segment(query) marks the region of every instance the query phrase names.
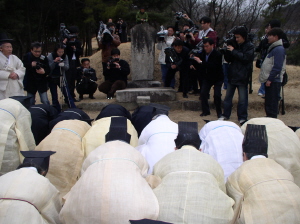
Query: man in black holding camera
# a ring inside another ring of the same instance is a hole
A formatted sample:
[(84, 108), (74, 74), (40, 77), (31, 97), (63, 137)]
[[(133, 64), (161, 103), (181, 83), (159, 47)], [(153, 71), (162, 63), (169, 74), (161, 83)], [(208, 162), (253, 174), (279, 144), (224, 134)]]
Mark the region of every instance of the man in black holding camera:
[(171, 54), (168, 53), (168, 48), (167, 51), (165, 50), (166, 55), (166, 59), (165, 59), (168, 70), (166, 77), (165, 83), (165, 87), (170, 87), (171, 81), (174, 77), (177, 71), (181, 72), (180, 73), (180, 85), (182, 88), (183, 96), (184, 98), (188, 98), (187, 94), (188, 90), (188, 83), (189, 61), (189, 49), (185, 47), (184, 46), (184, 42), (180, 40), (175, 40), (172, 44), (172, 48), (170, 52)]
[(83, 98), (84, 93), (85, 94), (89, 94), (89, 98), (91, 99), (95, 99), (95, 97), (93, 95), (97, 89), (97, 85), (96, 80), (97, 82), (96, 71), (92, 68), (90, 66), (90, 61), (88, 58), (85, 58), (81, 59), (81, 68), (80, 66), (77, 70), (77, 78), (76, 89), (79, 95), (79, 100), (80, 102)]
[(27, 92), (27, 96), (31, 97), (30, 101), (33, 106), (35, 103), (35, 98), (36, 92), (39, 92), (40, 97), (42, 104), (50, 104), (47, 95), (47, 77), (50, 73), (50, 69), (47, 57), (41, 54), (42, 52), (42, 44), (38, 42), (31, 43), (31, 51), (24, 56), (23, 61), (26, 71), (23, 83), (24, 84), (24, 88)]
[(79, 31), (78, 27), (76, 26), (72, 26), (67, 29), (69, 30), (70, 34), (69, 33), (70, 38), (65, 38), (63, 42), (66, 46), (65, 50), (69, 60), (69, 68), (66, 72), (66, 77), (69, 88), (71, 95), (74, 99), (75, 102), (77, 102), (75, 94), (75, 82), (77, 75), (77, 69), (80, 65), (79, 57), (83, 54), (82, 43), (77, 38)]
[(128, 63), (124, 60), (120, 59), (120, 50), (116, 48), (111, 51), (111, 57), (110, 59), (104, 68), (104, 72), (105, 80), (98, 88), (100, 92), (107, 94), (107, 99), (111, 99), (113, 98), (116, 91), (119, 90), (125, 89), (127, 85), (127, 77), (130, 73), (130, 67)]

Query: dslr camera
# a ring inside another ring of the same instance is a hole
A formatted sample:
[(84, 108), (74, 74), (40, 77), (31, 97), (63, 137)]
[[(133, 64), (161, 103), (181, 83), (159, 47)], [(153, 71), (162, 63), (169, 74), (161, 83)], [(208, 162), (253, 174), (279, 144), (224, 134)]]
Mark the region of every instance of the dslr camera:
[(184, 31), (184, 34), (186, 34), (186, 38), (191, 38), (190, 32), (191, 33), (193, 33), (197, 30), (195, 26), (191, 28)]
[(33, 67), (37, 70), (38, 70), (42, 68), (43, 68), (44, 65), (40, 62), (36, 62), (36, 66)]
[(119, 63), (120, 59), (118, 58), (111, 58), (108, 63), (108, 67), (111, 68), (115, 68), (116, 66), (117, 65), (113, 63), (115, 62)]
[(179, 20), (184, 17), (184, 13), (182, 12), (175, 12), (175, 16), (177, 20)]

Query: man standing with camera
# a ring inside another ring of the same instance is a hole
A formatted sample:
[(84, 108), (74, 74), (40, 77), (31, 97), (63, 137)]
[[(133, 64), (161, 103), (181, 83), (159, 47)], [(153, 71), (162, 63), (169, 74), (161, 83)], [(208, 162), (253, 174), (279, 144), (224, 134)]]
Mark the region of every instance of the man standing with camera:
[(77, 69), (77, 80), (76, 89), (79, 94), (79, 100), (80, 102), (83, 98), (84, 93), (85, 94), (89, 94), (89, 98), (91, 99), (95, 99), (95, 97), (93, 95), (97, 89), (97, 85), (96, 80), (97, 82), (96, 71), (92, 68), (90, 66), (90, 61), (88, 58), (84, 58), (82, 59), (81, 60), (81, 67)]
[(77, 69), (80, 65), (79, 57), (83, 54), (82, 43), (77, 38), (79, 31), (78, 27), (76, 26), (72, 26), (68, 29), (70, 33), (69, 38), (65, 38), (63, 42), (66, 46), (65, 50), (69, 60), (69, 68), (66, 72), (66, 77), (69, 88), (71, 95), (74, 99), (75, 102), (77, 102), (75, 94), (75, 82), (77, 75)]
[(40, 96), (41, 102), (44, 104), (50, 104), (47, 95), (47, 87), (48, 89), (47, 82), (48, 82), (47, 78), (50, 72), (49, 62), (47, 57), (41, 54), (42, 52), (42, 44), (38, 42), (31, 43), (31, 51), (24, 56), (23, 61), (24, 66), (26, 69), (26, 71), (23, 83), (24, 83), (24, 88), (27, 92), (27, 96), (31, 97), (30, 101), (33, 106), (35, 103), (35, 97), (37, 91)]
[(107, 94), (107, 99), (111, 99), (113, 98), (116, 91), (119, 90), (125, 89), (127, 85), (127, 77), (130, 73), (130, 67), (128, 63), (124, 60), (120, 59), (120, 50), (116, 48), (111, 51), (111, 57), (110, 59), (104, 68), (104, 72), (105, 80), (98, 88), (100, 92)]
[(225, 59), (230, 65), (228, 75), (228, 82), (226, 94), (224, 101), (224, 112), (220, 119), (221, 120), (225, 120), (229, 119), (231, 114), (232, 108), (232, 100), (236, 89), (238, 89), (238, 93), (239, 95), (238, 100), (237, 113), (239, 122), (241, 125), (247, 121), (248, 115), (248, 89), (249, 75), (252, 74), (252, 68), (254, 56), (254, 45), (248, 39), (248, 35), (246, 27), (241, 26), (234, 28), (233, 32), (235, 40), (232, 45), (228, 45), (224, 55)]
[(196, 44), (198, 44), (204, 37), (208, 37), (212, 39), (214, 39), (213, 40), (215, 44), (214, 46), (216, 47), (217, 43), (217, 35), (216, 31), (215, 31), (210, 27), (211, 23), (211, 19), (208, 17), (205, 16), (200, 19), (201, 28), (203, 29), (199, 32), (198, 38), (196, 38), (195, 43)]

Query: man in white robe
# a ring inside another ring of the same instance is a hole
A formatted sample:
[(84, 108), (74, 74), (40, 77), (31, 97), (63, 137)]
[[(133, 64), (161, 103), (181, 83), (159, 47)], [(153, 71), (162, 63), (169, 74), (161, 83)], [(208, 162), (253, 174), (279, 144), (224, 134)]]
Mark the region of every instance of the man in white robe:
[(239, 126), (232, 122), (228, 121), (222, 121), (218, 120), (209, 122), (200, 130), (199, 135), (202, 142), (201, 143), (200, 148), (202, 152), (211, 155), (221, 166), (223, 168), (225, 181), (226, 182), (229, 175), (233, 172), (243, 163), (242, 150), (242, 142), (244, 137)]
[(162, 111), (161, 109), (158, 113), (156, 112), (153, 114), (154, 116), (151, 121), (142, 131), (138, 141), (138, 145), (136, 148), (146, 159), (149, 165), (148, 174), (152, 174), (153, 168), (156, 162), (157, 162), (166, 155), (170, 153), (175, 151), (175, 144), (174, 140), (175, 140), (178, 134), (178, 126), (175, 122), (171, 121), (167, 115), (168, 109)]
[(29, 111), (18, 101), (13, 99), (4, 99), (0, 101), (0, 160), (0, 176), (10, 171), (15, 170), (18, 165), (23, 161), (23, 156), (18, 152), (23, 151), (34, 150), (35, 146), (35, 141), (31, 129), (31, 115)]
[(235, 200), (234, 209), (234, 217), (231, 223), (263, 224), (268, 223), (300, 223), (300, 188), (294, 182), (293, 176), (286, 170), (272, 159), (268, 159), (268, 138), (265, 125), (258, 125), (248, 124), (247, 127), (243, 144), (244, 158), (244, 163), (233, 173), (229, 177), (226, 186), (228, 195)]
[(24, 92), (23, 81), (25, 73), (25, 68), (21, 60), (16, 56), (12, 54), (12, 46), (11, 41), (13, 40), (7, 38), (6, 34), (2, 33), (0, 35), (0, 100), (7, 98), (11, 96), (25, 96)]
[(232, 208), (234, 201), (226, 195), (223, 171), (221, 167), (211, 156), (199, 151), (200, 141), (196, 122), (178, 122), (179, 132), (175, 141), (177, 150), (167, 155), (155, 164), (153, 173), (156, 177), (161, 178), (161, 183), (153, 190), (157, 197), (159, 204), (159, 213), (158, 220), (173, 223), (182, 223), (197, 224), (202, 223), (209, 224), (228, 223), (232, 220), (233, 212)]
[(22, 223), (39, 224), (59, 224), (59, 213), (62, 206), (58, 190), (50, 183), (48, 179), (44, 177), (46, 175), (49, 163), (49, 156), (55, 152), (46, 152), (27, 151), (22, 152), (26, 158), (24, 159), (24, 163), (19, 166), (17, 170), (8, 173), (0, 177), (0, 224), (18, 224)]

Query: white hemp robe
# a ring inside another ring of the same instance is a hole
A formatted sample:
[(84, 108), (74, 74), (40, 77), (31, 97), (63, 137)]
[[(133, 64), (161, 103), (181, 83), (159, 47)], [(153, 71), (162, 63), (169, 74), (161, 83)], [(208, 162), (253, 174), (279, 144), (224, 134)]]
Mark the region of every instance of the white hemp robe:
[(159, 115), (156, 119), (151, 121), (143, 130), (139, 138), (138, 145), (136, 148), (146, 159), (149, 165), (148, 174), (152, 174), (153, 166), (162, 158), (166, 155), (170, 153), (175, 151), (175, 144), (174, 139), (176, 139), (178, 134), (178, 125), (174, 122), (170, 120), (168, 116), (164, 115)]
[(243, 163), (243, 153), (242, 144), (244, 136), (241, 131), (240, 127), (234, 123), (229, 121), (212, 121), (208, 123), (200, 130), (199, 135), (202, 142), (200, 146), (201, 151), (212, 156), (221, 166), (223, 168), (225, 181), (226, 182), (229, 175), (233, 172)]
[(58, 190), (50, 183), (48, 179), (39, 174), (34, 170), (26, 168), (21, 168), (21, 169), (10, 172), (0, 177), (0, 224), (22, 224), (20, 223), (29, 224), (59, 224), (59, 213), (62, 206)]
[(198, 223), (212, 224), (229, 223), (233, 217), (233, 211), (232, 207), (234, 202), (231, 198), (226, 195), (223, 172), (221, 167), (211, 156), (201, 152), (192, 146), (183, 146), (182, 148), (165, 156), (154, 166), (153, 174), (161, 179), (161, 183), (153, 190), (157, 197), (159, 204), (159, 216), (157, 220), (178, 224), (188, 223), (191, 224), (200, 224)]
[(85, 160), (82, 167), (82, 175), (78, 181), (71, 190), (65, 197), (66, 201), (60, 213), (60, 218), (63, 223), (72, 224), (81, 224), (85, 223), (92, 224), (104, 223), (115, 224), (128, 224), (129, 220), (137, 220), (145, 218), (156, 220), (159, 212), (158, 202), (152, 190), (143, 176), (147, 174), (148, 165), (144, 157), (132, 146), (122, 141), (110, 141), (100, 146), (91, 152)]
[(65, 120), (56, 124), (49, 135), (36, 147), (35, 151), (55, 151), (56, 153), (51, 156), (48, 172), (46, 176), (50, 181), (60, 192), (60, 196), (61, 198), (70, 191), (80, 176), (80, 172), (83, 161), (84, 155), (84, 151), (82, 145), (82, 138), (90, 128), (90, 125), (86, 122), (78, 120)]
[[(25, 71), (26, 69), (23, 64), (21, 60), (16, 56), (15, 55), (11, 55), (7, 58), (1, 51), (0, 53), (0, 100), (3, 99), (7, 98), (11, 96), (25, 96), (24, 92), (23, 81), (25, 75)], [(14, 73), (18, 74), (19, 78), (15, 80), (8, 78), (11, 72), (16, 72)]]
[(16, 100), (12, 99), (4, 99), (0, 101), (0, 160), (0, 176), (10, 171), (15, 170), (18, 166), (22, 162), (24, 157), (20, 153), (20, 151), (34, 150), (35, 146), (35, 142), (34, 137), (31, 130), (31, 114), (21, 103)]
[(285, 125), (282, 121), (278, 119), (270, 118), (262, 117), (264, 118), (254, 118), (245, 123), (241, 128), (244, 134), (246, 129), (247, 124), (265, 125), (267, 133), (268, 139), (268, 158), (273, 159), (283, 167), (289, 171), (293, 176), (296, 184), (300, 187), (300, 141), (298, 137), (292, 129)]
[[(83, 138), (83, 147), (85, 154), (85, 158), (95, 149), (106, 142), (105, 137), (108, 132), (109, 132), (111, 121), (111, 117), (105, 117), (100, 119), (93, 122), (92, 126)], [(127, 133), (131, 135), (130, 144), (134, 147), (136, 147), (138, 142), (138, 136), (136, 131), (130, 120), (127, 119)]]
[(265, 223), (280, 224), (286, 223), (293, 224), (300, 223), (300, 189), (294, 182), (293, 176), (286, 170), (272, 159), (262, 158), (254, 158), (243, 163), (228, 179), (226, 186), (228, 195), (235, 200), (234, 209), (234, 217), (231, 223), (260, 224), (267, 224)]

